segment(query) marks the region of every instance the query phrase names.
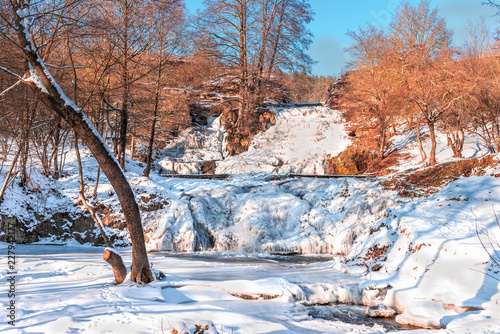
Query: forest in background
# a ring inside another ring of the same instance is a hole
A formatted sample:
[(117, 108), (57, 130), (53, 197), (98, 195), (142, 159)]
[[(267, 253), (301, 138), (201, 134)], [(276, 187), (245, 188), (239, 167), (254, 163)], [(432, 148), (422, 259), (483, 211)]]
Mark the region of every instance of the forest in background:
[[(483, 19), (468, 23), (466, 41), (459, 47), (452, 46), (452, 31), (447, 28), (445, 18), (440, 15), (437, 9), (430, 8), (430, 1), (421, 1), (417, 6), (403, 1), (395, 12), (387, 31), (383, 31), (370, 24), (347, 33), (352, 39), (353, 45), (347, 49), (351, 58), (346, 72), (331, 88), (330, 106), (344, 110), (351, 127), (352, 135), (358, 138), (353, 146), (331, 161), (333, 171), (348, 174), (369, 171), (376, 172), (388, 164), (394, 163), (395, 155), (388, 140), (399, 131), (411, 129), (418, 141), (422, 160), (429, 165), (436, 165), (436, 135), (438, 131), (446, 134), (448, 144), (457, 158), (461, 158), (466, 135), (471, 133), (479, 135), (491, 152), (496, 154), (500, 149), (500, 66), (498, 33), (491, 34)], [(423, 149), (423, 140), (430, 140), (432, 147), (429, 153)], [(495, 2), (490, 1), (484, 4), (499, 8)], [(422, 131), (427, 126), (429, 136), (423, 136)]]
[[(155, 0), (147, 1), (129, 0), (107, 1), (62, 0), (58, 1), (18, 1), (20, 6), (29, 5), (28, 24), (29, 37), (46, 68), (65, 93), (87, 116), (112, 148), (121, 165), (125, 166), (125, 149), (130, 148), (132, 157), (138, 141), (149, 148), (141, 157), (147, 164), (145, 175), (149, 174), (154, 149), (183, 129), (195, 125), (196, 113), (206, 99), (220, 93), (225, 93), (217, 114), (223, 113), (230, 143), (234, 142), (233, 154), (244, 151), (251, 135), (255, 135), (256, 109), (267, 102), (282, 104), (293, 101), (305, 102), (326, 96), (327, 79), (314, 78), (308, 75), (312, 61), (306, 52), (312, 37), (306, 26), (314, 17), (307, 0), (240, 0), (206, 1), (204, 9), (195, 16), (189, 15), (182, 0)], [(24, 186), (29, 183), (30, 166), (33, 159), (39, 161), (44, 174), (58, 179), (64, 164), (64, 152), (73, 139), (67, 123), (22, 82), (30, 79), (32, 70), (17, 39), (10, 1), (1, 1), (0, 69), (0, 142), (3, 166), (9, 156), (16, 156), (16, 169)], [(316, 87), (320, 81), (322, 94)]]
[[(188, 14), (183, 0), (115, 1), (60, 0), (55, 1), (16, 1), (21, 5), (29, 5), (28, 25), (29, 37), (45, 67), (66, 94), (88, 117), (111, 147), (121, 166), (125, 167), (125, 150), (129, 149), (130, 157), (146, 162), (144, 176), (149, 175), (156, 151), (185, 128), (205, 124), (211, 116), (220, 116), (227, 133), (227, 152), (233, 156), (247, 150), (254, 135), (266, 128), (262, 124), (263, 108), (293, 103), (326, 101), (328, 107), (344, 111), (353, 143), (349, 149), (329, 161), (329, 171), (334, 174), (353, 174), (377, 172), (394, 163), (399, 157), (390, 144), (391, 137), (402, 131), (413, 130), (420, 147), (421, 159), (431, 165), (436, 164), (436, 132), (444, 133), (456, 158), (461, 158), (466, 134), (478, 134), (493, 154), (500, 150), (500, 65), (497, 33), (492, 33), (482, 20), (469, 23), (464, 44), (457, 47), (452, 44), (452, 31), (447, 28), (445, 18), (425, 0), (416, 5), (401, 2), (387, 30), (381, 30), (370, 24), (347, 33), (354, 43), (345, 51), (351, 56), (345, 71), (339, 78), (309, 75), (313, 60), (306, 54), (312, 38), (307, 26), (315, 16), (307, 0), (240, 0), (206, 1), (202, 10), (195, 15)], [(32, 70), (17, 40), (10, 1), (3, 0), (1, 8), (0, 63), (0, 133), (1, 173), (8, 157), (14, 157), (13, 171), (6, 184), (18, 176), (22, 185), (29, 185), (30, 168), (40, 164), (43, 174), (58, 179), (64, 166), (64, 153), (74, 141), (70, 126), (25, 84), (31, 80)], [(433, 148), (426, 153), (423, 143), (428, 139)], [(489, 5), (498, 9), (496, 2), (488, 1)]]

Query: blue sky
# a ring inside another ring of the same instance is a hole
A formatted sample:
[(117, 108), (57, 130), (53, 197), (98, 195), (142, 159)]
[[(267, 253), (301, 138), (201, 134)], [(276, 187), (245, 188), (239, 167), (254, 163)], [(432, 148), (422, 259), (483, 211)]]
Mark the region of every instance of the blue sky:
[[(377, 26), (386, 29), (395, 10), (401, 0), (356, 0), (352, 1), (342, 0), (310, 0), (311, 7), (315, 13), (314, 20), (309, 27), (314, 37), (309, 53), (316, 62), (313, 68), (313, 74), (320, 75), (337, 75), (341, 73), (347, 59), (344, 49), (349, 46), (352, 41), (346, 35), (347, 30), (355, 30), (360, 26), (365, 26), (368, 21)], [(458, 45), (462, 43), (468, 21), (474, 21), (484, 16), (489, 27), (495, 29), (500, 26), (500, 17), (493, 16), (496, 12), (493, 8), (481, 5), (482, 0), (431, 0), (431, 8), (437, 7), (441, 16), (446, 18), (448, 27), (454, 31), (454, 43)], [(185, 0), (187, 8), (193, 13), (202, 6), (202, 0)], [(410, 0), (411, 3), (418, 4), (419, 0)]]

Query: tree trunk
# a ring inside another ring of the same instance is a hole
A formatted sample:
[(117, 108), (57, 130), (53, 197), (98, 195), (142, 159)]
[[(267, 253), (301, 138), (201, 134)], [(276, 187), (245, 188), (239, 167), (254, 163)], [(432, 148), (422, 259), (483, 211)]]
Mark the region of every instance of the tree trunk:
[(436, 164), (436, 150), (437, 142), (436, 144), (435, 126), (435, 122), (433, 121), (429, 121), (427, 122), (429, 129), (430, 133), (431, 145), (431, 150), (429, 158), (429, 165), (432, 166)]
[(13, 172), (19, 156), (21, 152), (22, 146), (20, 145), (9, 170), (7, 174), (3, 185), (1, 190), (0, 191), (0, 204), (3, 200), (3, 195), (5, 191), (10, 179)]
[(116, 192), (124, 214), (129, 232), (132, 245), (132, 259), (131, 280), (138, 283), (148, 283), (154, 280), (150, 268), (145, 245), (140, 213), (133, 191), (117, 161), (100, 135), (82, 111), (66, 96), (45, 67), (34, 46), (31, 41), (29, 34), (24, 25), (26, 12), (29, 8), (28, 4), (22, 0), (18, 2), (12, 2), (13, 15), (20, 45), (24, 53), (26, 61), (30, 64), (31, 68), (29, 75), (32, 81), (24, 81), (46, 105), (51, 108), (58, 114), (70, 125), (91, 151)]
[(135, 140), (136, 138), (134, 134), (132, 133), (131, 137), (130, 152), (130, 159), (132, 160), (134, 159), (135, 151)]
[(98, 169), (96, 177), (96, 183), (95, 181), (93, 196), (96, 197), (97, 197), (98, 185), (99, 185), (100, 175), (101, 168), (99, 166)]
[(154, 142), (155, 133), (155, 129), (157, 121), (157, 113), (159, 102), (159, 91), (158, 88), (156, 94), (155, 99), (155, 103), (153, 119), (149, 138), (148, 148), (147, 161), (146, 166), (143, 172), (143, 176), (150, 178), (149, 177), (152, 166), (152, 158)]
[(59, 145), (61, 141), (61, 117), (58, 115), (56, 115), (55, 122), (54, 138), (53, 139), (54, 144), (53, 148), (54, 152), (53, 159), (54, 169), (52, 175), (53, 179), (57, 179), (60, 177), (58, 161), (58, 155)]
[(146, 167), (143, 172), (143, 176), (149, 178), (150, 173), (152, 166), (152, 158), (154, 142), (155, 130), (157, 119), (156, 109), (154, 115), (149, 138), (148, 150)]
[[(31, 126), (33, 121), (35, 106), (31, 112), (30, 109), (30, 103), (28, 102), (26, 107), (25, 122), (26, 120), (25, 127), (22, 133), (20, 147), (21, 147), (20, 158), (20, 185), (23, 189), (27, 184), (28, 182), (27, 163), (29, 155), (29, 146)], [(27, 100), (28, 94), (26, 90), (26, 98)]]
[(285, 13), (286, 1), (282, 1), (281, 10), (279, 15), (279, 21), (276, 34), (274, 41), (273, 47), (270, 58), (268, 68), (268, 77), (267, 75), (268, 80), (270, 79), (271, 75), (274, 65), (276, 59), (277, 51), (279, 47), (279, 43), (281, 39), (281, 35)]
[(83, 171), (80, 153), (78, 143), (78, 136), (75, 131), (75, 150), (77, 158), (79, 173), (79, 182), (80, 186), (79, 191), (79, 196), (83, 204), (91, 215), (98, 228), (107, 248), (106, 249), (103, 255), (103, 259), (111, 265), (115, 278), (116, 284), (122, 284), (127, 274), (127, 270), (121, 256), (114, 248), (104, 230), (101, 219), (95, 211), (94, 207), (87, 202), (85, 195), (85, 187), (83, 177)]
[(419, 146), (419, 149), (422, 160), (421, 162), (424, 163), (427, 158), (426, 152), (425, 151), (423, 147), (423, 141), (421, 135), (420, 128), (421, 130), (420, 120), (417, 118), (416, 134)]
[(267, 18), (267, 13), (268, 1), (269, 0), (265, 1), (262, 16), (262, 28), (261, 45), (257, 65), (258, 77), (257, 81), (257, 85), (260, 86), (264, 69), (264, 63), (266, 50), (266, 46), (268, 42), (270, 33), (274, 23), (278, 2), (279, 1), (274, 0), (273, 7), (268, 21)]
[(126, 279), (127, 271), (122, 258), (116, 251), (114, 248), (106, 248), (103, 254), (103, 259), (112, 267), (116, 282), (116, 284), (121, 284)]
[(378, 146), (379, 152), (379, 160), (383, 160), (384, 159), (385, 149), (387, 142), (387, 125), (384, 119), (379, 119), (380, 135), (378, 143), (379, 147)]
[(240, 12), (241, 14), (240, 19), (239, 36), (240, 40), (239, 51), (240, 79), (240, 85), (239, 89), (240, 99), (240, 105), (238, 114), (237, 127), (237, 133), (239, 134), (246, 120), (246, 114), (248, 111), (248, 100), (249, 96), (248, 91), (248, 71), (247, 30), (247, 0), (242, 0), (240, 6)]
[(154, 142), (158, 112), (160, 103), (159, 104), (160, 99), (161, 89), (161, 79), (163, 71), (163, 66), (164, 64), (161, 57), (162, 57), (164, 49), (164, 45), (162, 42), (160, 45), (160, 58), (158, 68), (158, 73), (156, 85), (155, 96), (155, 101), (153, 113), (153, 119), (150, 132), (148, 147), (148, 151), (147, 158), (146, 167), (143, 172), (143, 176), (149, 178), (150, 173), (152, 166), (152, 158), (153, 152)]
[(123, 51), (122, 76), (123, 93), (122, 96), (122, 106), (120, 114), (119, 146), (118, 149), (118, 157), (121, 167), (124, 168), (125, 166), (125, 158), (126, 142), (128, 122), (128, 115), (129, 93), (130, 86), (129, 79), (128, 66), (129, 56), (128, 51), (129, 45), (128, 45), (129, 13), (129, 8), (128, 3), (129, 2), (125, 1), (124, 9), (123, 30)]

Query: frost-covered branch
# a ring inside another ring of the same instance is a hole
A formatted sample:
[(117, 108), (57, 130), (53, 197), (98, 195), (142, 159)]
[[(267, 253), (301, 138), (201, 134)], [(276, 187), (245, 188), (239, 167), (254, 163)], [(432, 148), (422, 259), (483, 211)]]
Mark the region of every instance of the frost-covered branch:
[(7, 93), (9, 91), (14, 88), (20, 83), (22, 82), (22, 80), (18, 80), (16, 83), (6, 89), (0, 93), (0, 97), (1, 97)]
[(13, 76), (19, 79), (19, 80), (24, 82), (25, 80), (19, 75), (1, 66), (0, 65), (0, 70), (2, 70), (8, 74)]

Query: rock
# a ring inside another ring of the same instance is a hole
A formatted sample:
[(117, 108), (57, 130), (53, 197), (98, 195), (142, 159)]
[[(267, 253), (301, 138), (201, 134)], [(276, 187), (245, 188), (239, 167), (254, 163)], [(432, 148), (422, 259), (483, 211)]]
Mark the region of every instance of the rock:
[(387, 295), (388, 289), (389, 291), (392, 287), (389, 285), (385, 286), (368, 286), (363, 289), (362, 294), (362, 305), (367, 306), (375, 306), (382, 305)]
[(444, 328), (442, 320), (459, 314), (452, 310), (447, 310), (441, 302), (437, 302), (425, 300), (414, 302), (404, 309), (404, 312), (396, 317), (395, 319), (398, 324), (409, 325), (429, 329), (439, 329)]
[(395, 320), (397, 324), (406, 325), (432, 330), (442, 329), (443, 327), (438, 319), (433, 319), (428, 317), (424, 317), (419, 319), (415, 317), (409, 317), (405, 314), (401, 314), (401, 315), (396, 316)]
[(379, 304), (379, 305), (369, 307), (366, 311), (366, 315), (369, 317), (376, 318), (378, 317), (389, 318), (395, 315), (396, 311), (390, 308), (383, 304)]

